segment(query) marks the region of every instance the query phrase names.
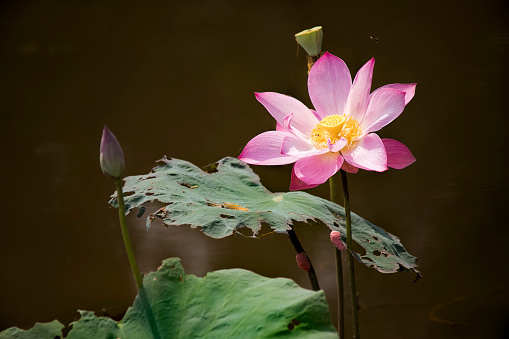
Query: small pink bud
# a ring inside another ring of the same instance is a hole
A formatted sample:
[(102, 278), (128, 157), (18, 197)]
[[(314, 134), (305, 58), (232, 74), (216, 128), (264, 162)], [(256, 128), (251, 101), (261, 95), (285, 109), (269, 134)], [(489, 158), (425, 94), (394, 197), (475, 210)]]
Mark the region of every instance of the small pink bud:
[(332, 231), (330, 234), (330, 237), (331, 241), (338, 250), (343, 251), (347, 249), (346, 245), (344, 243), (341, 239), (341, 237), (340, 232), (336, 231)]
[(309, 271), (311, 267), (311, 264), (308, 258), (304, 252), (301, 252), (296, 255), (296, 257), (297, 265), (302, 269), (306, 271)]
[(124, 163), (124, 157), (122, 149), (118, 141), (111, 131), (104, 125), (100, 148), (100, 164), (102, 171), (105, 175), (114, 179), (117, 179), (121, 177), (124, 171), (125, 166)]

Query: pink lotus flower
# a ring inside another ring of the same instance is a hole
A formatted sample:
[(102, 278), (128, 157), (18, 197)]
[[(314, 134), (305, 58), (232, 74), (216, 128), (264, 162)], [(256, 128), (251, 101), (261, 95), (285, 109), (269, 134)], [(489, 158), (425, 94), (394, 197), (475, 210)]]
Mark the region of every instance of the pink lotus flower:
[(293, 169), (290, 190), (311, 188), (323, 183), (340, 169), (355, 174), (359, 168), (381, 172), (391, 168), (401, 169), (413, 163), (415, 159), (407, 147), (398, 141), (390, 139), (382, 139), (374, 133), (391, 122), (401, 114), (405, 106), (414, 96), (416, 84), (392, 84), (381, 87), (370, 93), (374, 59), (369, 60), (358, 72), (352, 84), (350, 72), (343, 60), (327, 52), (314, 65), (309, 73), (308, 84), (309, 94), (315, 110), (310, 110), (301, 102), (291, 97), (273, 92), (255, 93), (257, 99), (277, 121), (276, 130), (262, 133), (250, 140), (238, 158), (249, 164), (262, 165), (279, 165), (295, 163)]

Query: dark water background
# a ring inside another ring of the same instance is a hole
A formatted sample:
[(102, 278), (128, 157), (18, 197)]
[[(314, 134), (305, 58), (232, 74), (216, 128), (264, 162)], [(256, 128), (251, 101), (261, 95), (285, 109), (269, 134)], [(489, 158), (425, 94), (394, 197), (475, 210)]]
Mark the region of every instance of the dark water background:
[[(305, 58), (293, 39), (293, 34), (316, 25), (324, 26), (324, 49), (344, 59), (353, 74), (371, 57), (376, 57), (373, 89), (394, 82), (418, 82), (416, 95), (400, 117), (378, 134), (405, 142), (419, 161), (405, 169), (378, 173), (362, 171), (350, 177), (352, 210), (399, 237), (409, 252), (420, 258), (424, 278), (414, 284), (404, 273), (388, 275), (357, 265), (357, 279), (361, 308), (361, 334), (365, 338), (504, 338), (509, 334), (509, 284), (507, 278), (508, 223), (507, 116), (509, 40), (508, 8), (503, 1), (227, 1), (160, 2), (106, 1), (3, 1), (0, 16), (0, 75), (2, 214), (0, 237), (0, 330), (11, 326), (28, 327), (57, 318), (66, 325), (78, 316), (76, 309), (94, 310), (130, 304), (137, 293), (121, 240), (116, 211), (106, 204), (114, 186), (99, 170), (98, 154), (102, 125), (107, 124), (121, 141), (126, 155), (127, 175), (145, 174), (162, 155), (184, 159), (203, 167), (225, 156), (237, 156), (247, 141), (260, 132), (275, 128), (273, 119), (254, 98), (254, 91), (273, 91), (289, 94), (308, 104)], [(186, 227), (167, 229), (156, 224), (146, 233), (143, 220), (129, 217), (133, 245), (142, 271), (154, 271), (165, 257), (179, 256), (188, 272), (202, 276), (211, 270), (240, 267), (271, 277), (289, 277), (308, 288), (307, 276), (295, 266), (294, 251), (284, 234), (257, 241), (236, 236), (216, 241)], [(325, 226), (298, 224), (295, 228), (316, 267), (334, 315), (335, 309), (333, 252)], [(270, 191), (287, 191), (291, 166), (267, 167), (253, 167)], [(453, 327), (429, 319), (434, 308), (438, 318), (467, 325)], [(328, 198), (327, 185), (308, 192)]]

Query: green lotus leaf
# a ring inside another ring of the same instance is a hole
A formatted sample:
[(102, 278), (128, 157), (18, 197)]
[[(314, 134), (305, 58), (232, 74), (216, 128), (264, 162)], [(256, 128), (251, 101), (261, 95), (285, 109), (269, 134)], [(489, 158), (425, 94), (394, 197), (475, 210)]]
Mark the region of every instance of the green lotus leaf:
[[(167, 159), (166, 157), (160, 160), (160, 164), (145, 175), (127, 177), (123, 188), (127, 213), (134, 208), (141, 209), (137, 216), (143, 215), (144, 203), (158, 201), (168, 205), (149, 215), (146, 224), (148, 229), (156, 217), (161, 219), (166, 226), (190, 225), (192, 227), (200, 227), (202, 232), (212, 238), (223, 238), (248, 227), (256, 238), (263, 222), (279, 233), (283, 233), (290, 229), (294, 221), (321, 221), (332, 230), (339, 231), (345, 241), (345, 213), (343, 207), (324, 199), (300, 191), (283, 193), (272, 193), (263, 186), (258, 177), (248, 165), (238, 159), (229, 157), (224, 158), (202, 170), (189, 162), (177, 159)], [(405, 269), (414, 270), (418, 275), (416, 258), (407, 252), (398, 238), (352, 212), (352, 239), (365, 249), (365, 254), (353, 253), (357, 260), (384, 273), (390, 273)], [(117, 207), (115, 193), (109, 203)]]
[(12, 327), (0, 332), (0, 339), (29, 339), (33, 338), (48, 339), (60, 338), (62, 336), (62, 332), (61, 332), (64, 327), (65, 326), (56, 320), (46, 323), (36, 323), (34, 327), (30, 329), (26, 330), (21, 329), (16, 327)]
[[(120, 323), (105, 317), (96, 317), (92, 312), (80, 311), (81, 318), (71, 324), (72, 328), (66, 339), (87, 339), (91, 338), (152, 339), (179, 338), (185, 339), (204, 338), (241, 338), (250, 339), (283, 337), (301, 339), (323, 338), (327, 339), (338, 338), (335, 328), (331, 325), (329, 311), (322, 291), (316, 292), (301, 288), (289, 278), (266, 278), (249, 271), (240, 269), (231, 269), (212, 272), (202, 278), (186, 274), (177, 257), (165, 260), (157, 272), (153, 272), (144, 277), (143, 287)], [(62, 332), (35, 333), (33, 328), (18, 338), (52, 339), (56, 336), (62, 336)], [(8, 330), (0, 333), (0, 338), (12, 338), (5, 336)]]

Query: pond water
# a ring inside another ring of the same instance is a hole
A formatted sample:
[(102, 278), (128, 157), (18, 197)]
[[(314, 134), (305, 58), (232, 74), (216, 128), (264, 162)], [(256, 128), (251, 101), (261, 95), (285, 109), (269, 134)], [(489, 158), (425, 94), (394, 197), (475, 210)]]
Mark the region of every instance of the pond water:
[[(508, 337), (509, 290), (506, 259), (509, 234), (504, 210), (508, 202), (506, 103), (509, 48), (508, 9), (504, 1), (463, 1), (461, 5), (441, 2), (389, 1), (218, 1), (137, 3), (119, 0), (83, 2), (47, 1), (4, 2), (0, 16), (0, 55), (2, 124), (0, 138), (3, 157), (0, 173), (4, 180), (3, 219), (0, 235), (0, 330), (13, 326), (28, 328), (34, 324), (58, 319), (65, 324), (78, 317), (76, 310), (121, 309), (132, 302), (136, 291), (120, 235), (116, 211), (106, 203), (114, 188), (99, 170), (98, 153), (102, 127), (106, 123), (123, 145), (128, 175), (146, 174), (163, 155), (186, 160), (202, 166), (228, 156), (237, 156), (252, 136), (275, 127), (273, 119), (252, 95), (257, 91), (273, 91), (291, 95), (311, 106), (306, 87), (306, 60), (292, 37), (296, 32), (321, 24), (324, 28), (324, 49), (344, 59), (354, 74), (371, 56), (376, 58), (373, 89), (392, 82), (418, 82), (416, 96), (397, 120), (379, 132), (380, 136), (397, 139), (408, 145), (418, 161), (406, 169), (377, 173), (364, 171), (349, 177), (352, 210), (399, 237), (409, 253), (421, 259), (419, 268), (424, 277), (416, 283), (404, 273), (385, 275), (358, 264), (356, 268), (360, 308), (361, 335), (365, 338), (499, 338)], [(202, 276), (212, 270), (241, 267), (269, 277), (290, 277), (303, 287), (310, 287), (306, 274), (295, 266), (295, 252), (284, 234), (257, 240), (236, 236), (212, 241), (197, 230), (184, 227), (166, 228), (157, 223), (146, 233), (143, 220), (129, 215), (132, 242), (142, 272), (154, 271), (164, 258), (179, 256), (188, 272)], [(334, 256), (325, 225), (296, 224), (295, 229), (314, 264), (335, 318)], [(270, 191), (288, 190), (291, 166), (270, 167), (252, 166)], [(328, 187), (323, 185), (308, 192), (328, 199)], [(446, 322), (463, 323), (452, 327)]]

